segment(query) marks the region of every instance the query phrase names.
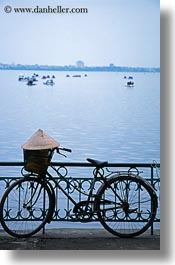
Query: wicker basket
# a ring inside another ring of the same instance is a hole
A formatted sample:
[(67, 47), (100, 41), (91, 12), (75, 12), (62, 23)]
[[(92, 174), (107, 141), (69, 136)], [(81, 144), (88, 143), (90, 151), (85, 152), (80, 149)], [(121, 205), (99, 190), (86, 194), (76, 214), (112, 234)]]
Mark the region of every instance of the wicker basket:
[(46, 173), (50, 160), (50, 151), (48, 150), (24, 150), (24, 166), (25, 170), (30, 172), (39, 174), (41, 175)]
[(44, 132), (43, 130), (39, 129), (32, 136), (26, 143), (22, 145), (24, 157), (24, 163), (25, 163), (24, 167), (27, 171), (39, 174), (45, 174), (47, 170), (49, 164), (51, 160), (53, 154), (53, 150), (59, 146), (60, 144), (51, 137)]

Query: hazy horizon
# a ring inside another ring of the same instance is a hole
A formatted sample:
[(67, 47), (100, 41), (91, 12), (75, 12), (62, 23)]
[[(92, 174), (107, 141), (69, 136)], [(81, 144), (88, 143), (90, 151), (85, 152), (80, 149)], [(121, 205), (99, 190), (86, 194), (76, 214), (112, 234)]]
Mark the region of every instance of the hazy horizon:
[[(0, 18), (2, 27), (0, 28), (1, 40), (0, 47), (1, 51), (0, 62), (10, 64), (19, 64), (62, 65), (73, 65), (79, 60), (83, 60), (86, 66), (103, 66), (112, 63), (119, 66), (144, 67), (160, 67), (160, 0), (107, 0), (69, 0), (65, 1), (63, 0), (58, 1), (54, 0), (51, 3), (47, 0), (26, 1), (18, 0), (1, 0), (0, 5)], [(75, 7), (88, 9), (88, 13), (66, 14), (26, 13), (15, 13), (14, 8), (26, 8), (47, 7), (48, 5), (54, 8), (58, 6), (73, 8)], [(12, 7), (12, 13), (6, 13), (3, 8), (8, 5)]]

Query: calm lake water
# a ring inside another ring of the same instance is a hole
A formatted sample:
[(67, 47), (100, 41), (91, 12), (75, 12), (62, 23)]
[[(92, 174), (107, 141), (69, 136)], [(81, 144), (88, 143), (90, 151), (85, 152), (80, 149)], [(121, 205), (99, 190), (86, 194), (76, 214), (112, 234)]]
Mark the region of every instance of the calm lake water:
[[(0, 107), (1, 112), (0, 127), (0, 161), (23, 161), (23, 153), (21, 147), (33, 133), (40, 128), (59, 142), (64, 147), (70, 148), (74, 151), (66, 158), (55, 156), (54, 160), (66, 161), (85, 162), (87, 157), (112, 162), (145, 162), (152, 163), (153, 160), (160, 161), (160, 73), (123, 73), (101, 72), (88, 72), (85, 78), (84, 73), (66, 72), (38, 72), (39, 75), (37, 85), (33, 86), (27, 86), (25, 82), (19, 82), (18, 77), (21, 71), (0, 71), (1, 88)], [(47, 86), (43, 84), (42, 76), (47, 74), (51, 75), (55, 74), (55, 86)], [(0, 176), (19, 173), (19, 168), (8, 168), (0, 167)], [(135, 87), (129, 88), (125, 86), (126, 81), (123, 76), (133, 75)], [(59, 227), (80, 227), (80, 224), (76, 224), (63, 222)], [(34, 71), (26, 71), (25, 75), (31, 75)], [(71, 76), (75, 74), (81, 74), (81, 78)], [(54, 227), (54, 222), (47, 227)], [(97, 227), (98, 223), (90, 226)], [(71, 77), (65, 77), (68, 73)], [(1, 191), (4, 192), (4, 185)], [(81, 173), (78, 177), (82, 177)]]
[[(37, 85), (33, 86), (27, 86), (25, 82), (19, 82), (18, 77), (21, 71), (0, 71), (1, 87), (0, 108), (1, 112), (0, 127), (0, 161), (23, 161), (23, 155), (21, 146), (36, 130), (41, 129), (54, 138), (64, 147), (70, 148), (74, 151), (67, 157), (66, 161), (75, 161), (84, 162), (87, 157), (104, 160), (111, 162), (151, 162), (156, 159), (159, 163), (160, 153), (160, 94), (160, 73), (124, 73), (102, 72), (89, 72), (85, 78), (84, 73), (81, 73), (81, 78), (71, 76), (77, 73), (71, 72), (44, 72), (38, 71), (39, 75)], [(50, 86), (43, 85), (42, 75), (48, 75), (55, 75), (55, 86)], [(133, 75), (135, 87), (129, 88), (125, 86), (126, 81), (123, 76)], [(23, 74), (31, 75), (34, 71), (27, 71)], [(65, 77), (68, 73), (71, 77)], [(65, 158), (58, 158), (64, 161)]]

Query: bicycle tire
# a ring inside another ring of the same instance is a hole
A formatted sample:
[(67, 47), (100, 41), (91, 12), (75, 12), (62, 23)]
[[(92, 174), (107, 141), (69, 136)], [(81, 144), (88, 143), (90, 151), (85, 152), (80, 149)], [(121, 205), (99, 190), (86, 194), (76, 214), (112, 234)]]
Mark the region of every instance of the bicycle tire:
[(41, 230), (45, 225), (51, 213), (52, 205), (52, 194), (49, 188), (45, 182), (40, 179), (32, 177), (26, 177), (18, 180), (8, 187), (3, 196), (1, 200), (0, 207), (0, 218), (2, 226), (7, 233), (12, 236), (20, 238), (26, 238), (31, 236), (35, 234)]
[(97, 212), (98, 218), (101, 223), (105, 229), (114, 235), (121, 237), (134, 237), (139, 235), (145, 232), (153, 223), (154, 219), (156, 215), (157, 207), (157, 198), (156, 194), (150, 184), (149, 184), (141, 178), (138, 178), (134, 176), (127, 175), (111, 177), (99, 190), (97, 194), (97, 198), (95, 204), (95, 208)]

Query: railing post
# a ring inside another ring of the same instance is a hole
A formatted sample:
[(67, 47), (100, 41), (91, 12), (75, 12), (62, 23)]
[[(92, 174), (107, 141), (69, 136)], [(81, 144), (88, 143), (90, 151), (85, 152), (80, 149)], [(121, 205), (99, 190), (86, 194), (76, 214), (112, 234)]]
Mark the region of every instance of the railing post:
[[(154, 183), (154, 170), (152, 165), (151, 167), (151, 183), (152, 187)], [(151, 235), (155, 234), (154, 233), (154, 226), (153, 228), (154, 224), (154, 221), (151, 226)], [(152, 208), (152, 205), (151, 206)]]

